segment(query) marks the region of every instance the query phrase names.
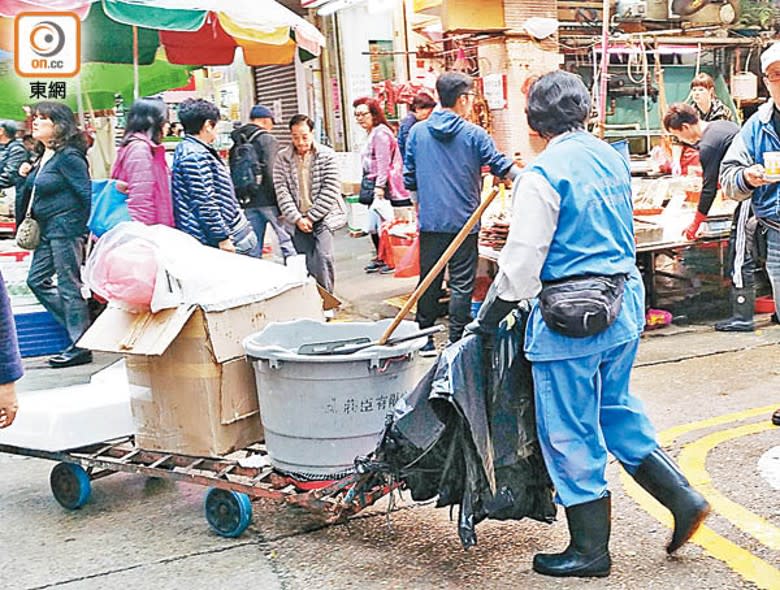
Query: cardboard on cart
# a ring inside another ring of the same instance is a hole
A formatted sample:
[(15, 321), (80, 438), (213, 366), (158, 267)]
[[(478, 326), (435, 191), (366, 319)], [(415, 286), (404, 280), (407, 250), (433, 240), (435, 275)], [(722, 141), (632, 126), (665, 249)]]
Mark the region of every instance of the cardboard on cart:
[(322, 304), (314, 282), (309, 281), (268, 298), (227, 308), (190, 304), (154, 313), (135, 314), (113, 307), (106, 309), (80, 341), (79, 346), (95, 350), (125, 354), (130, 391), (130, 402), (136, 433), (136, 445), (140, 448), (200, 456), (220, 456), (262, 440), (263, 434), (253, 369), (246, 360), (242, 342), (244, 338), (260, 330), (268, 323), (302, 318), (323, 319)]
[(119, 361), (92, 376), (90, 383), (52, 389), (20, 392), (18, 396), (20, 409), (11, 427), (0, 429), (0, 444), (30, 449), (57, 452), (80, 447), (131, 435), (135, 430), (130, 410), (128, 382), (124, 361)]

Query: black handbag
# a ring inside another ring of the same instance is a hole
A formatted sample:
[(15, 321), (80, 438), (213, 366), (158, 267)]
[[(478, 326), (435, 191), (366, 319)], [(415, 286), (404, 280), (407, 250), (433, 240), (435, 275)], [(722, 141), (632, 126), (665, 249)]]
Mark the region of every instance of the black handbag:
[(367, 176), (362, 176), (359, 194), (359, 203), (367, 206), (371, 205), (374, 199), (375, 183), (375, 179), (368, 178)]
[(626, 278), (625, 274), (610, 276), (589, 276), (570, 278), (544, 284), (539, 297), (539, 306), (543, 319), (550, 329), (569, 337), (580, 338), (596, 335), (609, 327), (620, 313)]

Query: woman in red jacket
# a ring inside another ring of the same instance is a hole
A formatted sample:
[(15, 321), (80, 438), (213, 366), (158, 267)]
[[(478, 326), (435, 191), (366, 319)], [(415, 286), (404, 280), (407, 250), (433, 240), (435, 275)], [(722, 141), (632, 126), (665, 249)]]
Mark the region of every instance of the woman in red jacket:
[(162, 144), (162, 129), (168, 118), (168, 107), (162, 100), (155, 98), (141, 98), (134, 102), (129, 112), (125, 134), (112, 170), (111, 177), (127, 184), (127, 204), (131, 219), (148, 225), (161, 224), (174, 227), (174, 221), (170, 185), (170, 170), (165, 159), (165, 150)]

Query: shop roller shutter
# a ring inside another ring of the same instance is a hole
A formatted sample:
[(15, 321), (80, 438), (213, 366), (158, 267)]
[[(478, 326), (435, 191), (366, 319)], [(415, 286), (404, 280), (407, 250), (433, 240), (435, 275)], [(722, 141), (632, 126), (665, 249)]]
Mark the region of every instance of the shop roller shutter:
[(274, 110), (274, 104), (280, 101), (282, 108), (282, 116), (276, 120), (272, 133), (282, 145), (287, 145), (291, 142), (287, 125), (292, 116), (300, 112), (298, 102), (295, 63), (288, 65), (279, 65), (254, 67), (255, 92), (256, 104), (262, 104)]

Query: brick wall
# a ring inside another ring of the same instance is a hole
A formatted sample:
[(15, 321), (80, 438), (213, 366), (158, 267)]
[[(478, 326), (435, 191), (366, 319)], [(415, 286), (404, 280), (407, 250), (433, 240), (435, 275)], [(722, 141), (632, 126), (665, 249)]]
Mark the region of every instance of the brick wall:
[(479, 44), (479, 55), (481, 68), (486, 69), (489, 62), (491, 71), (480, 71), (482, 75), (501, 72), (507, 74), (508, 105), (506, 109), (491, 111), (493, 126), (493, 136), (499, 149), (511, 156), (519, 150), (528, 161), (544, 147), (540, 139), (529, 134), (525, 113), (526, 101), (522, 89), (529, 77), (539, 75), (558, 68), (562, 59), (557, 50), (557, 40), (551, 39), (541, 43), (533, 41), (520, 30), (523, 23), (533, 16), (551, 18), (557, 18), (557, 0), (504, 0), (505, 20), (510, 32), (500, 39), (491, 39)]

